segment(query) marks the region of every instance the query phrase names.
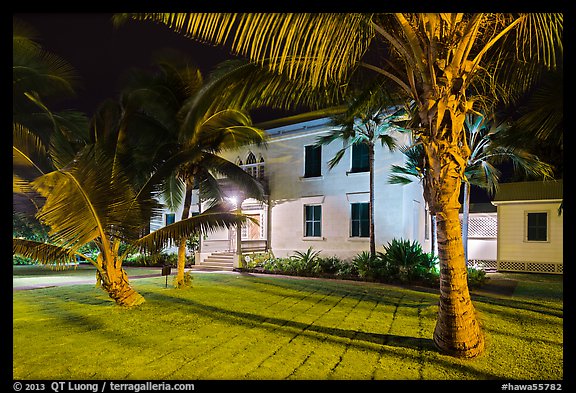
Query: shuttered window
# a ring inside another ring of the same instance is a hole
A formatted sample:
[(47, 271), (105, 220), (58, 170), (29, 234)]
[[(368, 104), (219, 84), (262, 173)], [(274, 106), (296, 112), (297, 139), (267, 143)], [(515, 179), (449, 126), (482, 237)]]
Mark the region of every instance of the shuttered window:
[(368, 145), (364, 143), (357, 143), (352, 146), (352, 159), (351, 172), (365, 172), (369, 171), (369, 153), (368, 155), (369, 150)]
[(305, 158), (304, 156), (305, 166), (304, 177), (317, 177), (321, 176), (321, 146), (309, 145), (305, 147)]

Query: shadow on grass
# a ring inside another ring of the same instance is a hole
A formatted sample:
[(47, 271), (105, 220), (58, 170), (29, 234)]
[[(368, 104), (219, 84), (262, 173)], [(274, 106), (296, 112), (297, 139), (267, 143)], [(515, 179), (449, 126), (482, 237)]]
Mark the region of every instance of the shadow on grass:
[[(408, 357), (417, 358), (424, 357), (425, 361), (432, 362), (447, 368), (460, 368), (480, 379), (501, 379), (499, 375), (478, 370), (472, 367), (454, 362), (434, 355), (430, 356), (423, 354), (424, 350), (439, 355), (440, 354), (432, 339), (426, 338), (367, 332), (310, 324), (274, 317), (269, 317), (251, 313), (226, 309), (196, 302), (193, 300), (157, 293), (146, 294), (150, 298), (156, 298), (161, 301), (180, 304), (194, 312), (202, 313), (202, 315), (212, 314), (216, 319), (234, 324), (240, 324), (249, 327), (257, 327), (275, 332), (279, 330), (294, 334), (290, 341), (299, 335), (303, 335), (309, 338), (321, 341), (325, 340), (367, 351), (372, 351), (403, 359)], [(399, 353), (393, 348), (404, 348), (417, 351), (416, 355), (405, 352)], [(345, 342), (346, 338), (354, 342)], [(315, 335), (322, 333), (323, 337)]]

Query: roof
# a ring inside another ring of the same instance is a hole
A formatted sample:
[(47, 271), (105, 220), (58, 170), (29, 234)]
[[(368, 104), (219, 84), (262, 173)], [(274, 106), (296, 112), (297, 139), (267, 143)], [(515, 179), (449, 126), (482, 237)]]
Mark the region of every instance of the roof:
[[(497, 209), (496, 208), (492, 203), (488, 202), (486, 203), (470, 203), (469, 208), (469, 213), (496, 213)], [(463, 209), (463, 205), (461, 205), (460, 209), (460, 213), (462, 213)]]
[(501, 183), (493, 200), (495, 203), (507, 201), (524, 201), (547, 200), (559, 200), (563, 198), (563, 183), (561, 178), (560, 180), (542, 181), (517, 182), (511, 183)]
[(256, 124), (254, 126), (265, 130), (270, 134), (279, 133), (277, 131), (287, 126), (290, 128), (298, 127), (299, 126), (315, 120), (322, 120), (325, 122), (330, 120), (330, 116), (343, 112), (346, 107), (341, 105), (339, 106), (307, 112), (272, 120), (267, 121)]

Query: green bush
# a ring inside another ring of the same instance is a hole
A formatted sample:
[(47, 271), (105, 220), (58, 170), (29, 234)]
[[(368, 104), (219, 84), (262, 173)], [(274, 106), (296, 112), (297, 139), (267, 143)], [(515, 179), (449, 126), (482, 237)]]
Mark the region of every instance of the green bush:
[(416, 241), (412, 241), (400, 239), (393, 239), (385, 248), (385, 253), (378, 253), (379, 258), (384, 262), (384, 276), (390, 281), (403, 283), (416, 282), (432, 282), (436, 281), (437, 275), (436, 268), (437, 258), (431, 254), (423, 252), (420, 244)]
[(358, 275), (361, 278), (371, 280), (378, 280), (382, 279), (385, 275), (385, 268), (383, 260), (377, 256), (373, 256), (367, 251), (363, 251), (355, 256), (352, 261), (352, 263), (355, 267)]
[[(123, 264), (127, 266), (163, 266), (168, 265), (173, 267), (177, 266), (178, 259), (178, 255), (175, 253), (171, 254), (163, 253), (149, 255), (145, 254), (135, 254), (130, 256), (123, 261)], [(194, 256), (187, 256), (186, 261), (187, 266), (192, 263)]]
[(474, 287), (478, 287), (483, 285), (487, 279), (485, 271), (481, 269), (477, 269), (473, 267), (469, 267), (467, 268), (468, 278), (468, 282), (469, 286)]
[(319, 268), (317, 265), (317, 261), (319, 257), (320, 251), (313, 251), (312, 247), (310, 247), (304, 252), (296, 251), (290, 258), (289, 266), (291, 271), (297, 274), (310, 274), (319, 272)]
[(290, 257), (284, 258), (278, 258), (274, 256), (272, 252), (258, 253), (248, 254), (245, 259), (246, 263), (246, 269), (250, 271), (309, 276), (332, 276), (337, 275), (348, 276), (351, 272), (346, 270), (349, 264), (335, 256), (325, 257), (320, 256), (320, 251), (316, 251), (311, 247), (304, 251), (295, 251)]
[(316, 260), (316, 273), (323, 274), (332, 275), (336, 274), (341, 270), (344, 263), (341, 259), (336, 256), (331, 256), (329, 257), (318, 257)]

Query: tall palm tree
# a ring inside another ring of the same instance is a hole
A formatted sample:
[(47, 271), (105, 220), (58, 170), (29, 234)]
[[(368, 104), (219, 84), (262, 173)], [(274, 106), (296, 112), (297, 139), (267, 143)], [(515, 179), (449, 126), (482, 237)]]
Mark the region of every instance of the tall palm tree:
[(507, 96), (508, 87), (530, 84), (533, 72), (510, 74), (514, 64), (525, 61), (555, 67), (562, 49), (563, 14), (491, 14), (487, 13), (367, 14), (265, 14), (169, 14), (123, 14), (115, 16), (117, 20), (134, 19), (151, 20), (193, 38), (206, 42), (231, 45), (232, 51), (262, 64), (272, 57), (269, 69), (309, 81), (310, 87), (344, 85), (354, 71), (367, 70), (390, 78), (416, 105), (418, 114), (411, 128), (424, 150), (425, 176), (423, 180), (424, 198), (437, 218), (438, 232), (438, 250), (441, 268), (440, 302), (434, 340), (441, 352), (460, 357), (474, 357), (484, 351), (484, 340), (469, 293), (458, 214), (460, 185), (470, 151), (465, 136), (463, 124), (466, 114)]
[(352, 99), (347, 111), (341, 114), (333, 115), (332, 124), (339, 127), (335, 129), (329, 134), (318, 138), (318, 145), (329, 144), (337, 140), (343, 141), (344, 145), (328, 163), (329, 169), (333, 169), (342, 159), (346, 151), (353, 147), (363, 146), (367, 149), (368, 155), (369, 189), (369, 239), (370, 255), (375, 258), (376, 254), (374, 220), (375, 222), (374, 187), (374, 168), (375, 147), (378, 141), (390, 151), (396, 150), (396, 141), (390, 131), (405, 131), (394, 124), (394, 120), (401, 116), (397, 107), (391, 107), (390, 96), (383, 97), (381, 88), (376, 90), (367, 89), (357, 97)]
[[(223, 201), (224, 196), (217, 177), (225, 177), (244, 189), (247, 196), (263, 199), (263, 186), (236, 164), (221, 157), (219, 153), (248, 144), (262, 144), (265, 140), (265, 133), (253, 126), (247, 113), (234, 107), (225, 107), (225, 103), (216, 99), (218, 90), (222, 91), (220, 81), (213, 78), (205, 83), (199, 70), (183, 56), (164, 52), (157, 60), (159, 71), (153, 74), (133, 72), (123, 93), (124, 115), (122, 122), (129, 128), (139, 128), (138, 140), (134, 140), (132, 151), (139, 151), (144, 163), (151, 154), (164, 162), (164, 167), (173, 169), (165, 175), (162, 192), (163, 198), (172, 210), (183, 205), (181, 220), (186, 220), (190, 215), (193, 190), (198, 186), (204, 199), (214, 202)], [(186, 238), (178, 239), (178, 269), (174, 285), (179, 288), (185, 286), (184, 274), (186, 258)], [(148, 121), (144, 133), (142, 127), (143, 119), (151, 119), (155, 121)], [(143, 146), (141, 138), (145, 133), (149, 141)], [(187, 160), (180, 159), (187, 155)]]
[[(464, 126), (467, 138), (471, 151), (466, 163), (465, 176), (462, 180), (463, 187), (462, 218), (462, 236), (466, 263), (468, 260), (467, 245), (471, 184), (486, 191), (490, 195), (494, 195), (497, 190), (501, 174), (498, 165), (507, 162), (512, 163), (514, 172), (523, 174), (532, 178), (545, 178), (552, 177), (553, 173), (550, 165), (542, 161), (538, 157), (519, 145), (512, 145), (513, 141), (501, 139), (501, 135), (505, 133), (509, 126), (507, 123), (496, 123), (478, 114), (467, 114)], [(423, 168), (424, 152), (421, 144), (402, 149), (407, 158), (404, 166), (393, 165), (389, 179), (390, 184), (407, 184), (416, 179), (420, 180), (424, 178)]]

